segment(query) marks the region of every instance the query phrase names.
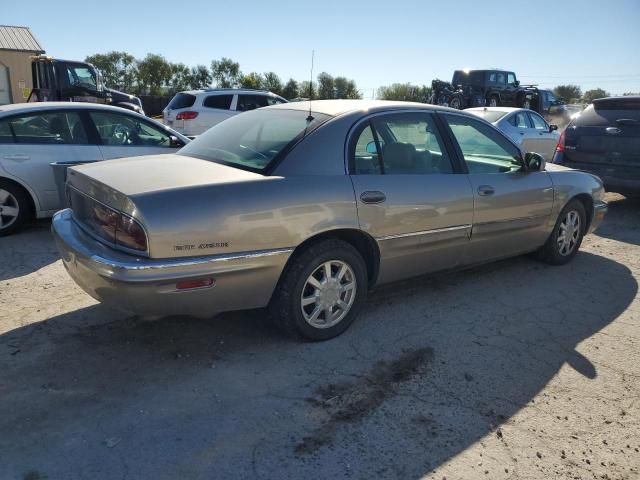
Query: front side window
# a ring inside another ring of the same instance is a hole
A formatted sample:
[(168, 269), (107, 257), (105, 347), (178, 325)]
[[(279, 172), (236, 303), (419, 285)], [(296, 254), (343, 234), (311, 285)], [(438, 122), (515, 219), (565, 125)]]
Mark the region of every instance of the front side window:
[(0, 124), (0, 144), (14, 143), (14, 139), (8, 121), (2, 121)]
[(113, 112), (91, 111), (90, 116), (94, 123), (103, 144), (111, 146), (158, 146), (173, 147), (170, 134), (163, 130), (146, 122), (142, 119), (136, 117), (132, 115), (122, 114)]
[(244, 95), (240, 94), (242, 95), (238, 95), (238, 100), (236, 110), (241, 111), (248, 111), (263, 107), (270, 105), (268, 101), (268, 97), (265, 95)]
[[(443, 147), (442, 143), (431, 114), (419, 113), (399, 113), (372, 118), (371, 124), (375, 132), (369, 127), (362, 130), (356, 142), (353, 157), (353, 170), (355, 174), (372, 173), (380, 173), (389, 175), (408, 174), (420, 175), (433, 174), (446, 174), (453, 173), (453, 168), (450, 160)], [(378, 143), (374, 142), (377, 136)]]
[(303, 110), (264, 109), (234, 116), (217, 124), (191, 142), (178, 152), (182, 155), (191, 156), (259, 173), (265, 171), (281, 152), (286, 152), (289, 146), (297, 142), (331, 117), (314, 111), (309, 119), (309, 111)]
[(507, 83), (510, 85), (515, 85), (516, 81), (515, 75), (512, 73), (508, 73), (507, 78)]
[(468, 169), (469, 173), (508, 173), (522, 170), (521, 155), (518, 149), (499, 133), (490, 127), (476, 120), (460, 115), (452, 115), (443, 115), (453, 134), (459, 146)]
[(225, 110), (229, 110), (233, 99), (233, 95), (210, 95), (203, 100), (203, 106), (209, 108), (213, 108)]
[(529, 116), (531, 119), (533, 126), (536, 130), (544, 131), (548, 131), (549, 129), (548, 125), (547, 124), (544, 120), (543, 118), (536, 114), (530, 113)]
[[(6, 133), (8, 127), (8, 133), (13, 136), (15, 142), (25, 144), (88, 144), (88, 138), (80, 116), (74, 112), (54, 112), (42, 114), (14, 117), (2, 122), (6, 127), (0, 129), (1, 131)], [(8, 139), (3, 132), (0, 135), (3, 139)]]

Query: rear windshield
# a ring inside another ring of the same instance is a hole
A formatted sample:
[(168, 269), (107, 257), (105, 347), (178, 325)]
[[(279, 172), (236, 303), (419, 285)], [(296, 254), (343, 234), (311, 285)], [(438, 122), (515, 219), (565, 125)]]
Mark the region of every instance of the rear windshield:
[(167, 108), (174, 109), (179, 109), (192, 107), (194, 105), (196, 98), (194, 95), (185, 93), (177, 93), (173, 98), (169, 104)]
[(481, 110), (468, 110), (468, 112), (478, 117), (482, 118), (491, 123), (497, 121), (503, 117), (508, 113), (506, 112), (499, 111)]
[(616, 126), (618, 120), (631, 120), (640, 121), (640, 108), (630, 108), (629, 105), (622, 106), (617, 104), (614, 108), (607, 108), (608, 105), (589, 105), (579, 116), (578, 118), (574, 120), (573, 124), (579, 126)]
[(299, 110), (266, 109), (259, 109), (234, 116), (214, 126), (179, 151), (180, 154), (208, 160), (242, 169), (260, 173), (264, 172), (279, 155), (331, 117), (314, 112), (309, 120), (309, 111)]
[(485, 71), (470, 71), (467, 73), (463, 71), (455, 71), (452, 81), (452, 85), (476, 85), (484, 83), (484, 79)]

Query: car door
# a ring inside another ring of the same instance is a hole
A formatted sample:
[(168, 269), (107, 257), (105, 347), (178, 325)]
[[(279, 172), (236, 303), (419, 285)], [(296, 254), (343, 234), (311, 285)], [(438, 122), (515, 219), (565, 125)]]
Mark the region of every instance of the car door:
[(556, 130), (552, 130), (547, 122), (538, 114), (534, 112), (527, 112), (533, 127), (529, 147), (525, 151), (540, 153), (545, 159), (548, 163), (552, 160), (559, 138), (559, 134)]
[(237, 114), (232, 108), (234, 94), (212, 94), (205, 97), (202, 101), (202, 107), (199, 111), (198, 117), (194, 120), (195, 124), (194, 126), (193, 135), (198, 135), (220, 122)]
[(107, 109), (103, 110), (90, 110), (89, 115), (91, 122), (91, 127), (95, 129), (95, 133), (100, 140), (100, 149), (105, 160), (124, 157), (156, 154), (173, 153), (183, 146), (181, 142), (176, 143), (169, 132), (137, 115)]
[(503, 105), (515, 106), (517, 89), (516, 80), (515, 74), (511, 72), (506, 72), (506, 84), (503, 91), (502, 97), (502, 101)]
[(473, 190), (475, 204), (471, 240), (468, 251), (467, 263), (475, 263), (518, 254), (534, 250), (543, 244), (549, 232), (549, 224), (554, 195), (553, 186), (548, 174), (543, 171), (529, 172), (523, 170), (521, 152), (498, 131), (488, 124), (465, 115), (441, 114), (456, 145), (459, 157), (463, 160), (468, 172), (468, 178)]
[(473, 195), (468, 180), (445, 148), (433, 114), (428, 111), (378, 114), (361, 121), (352, 131), (349, 143), (349, 172), (354, 187), (360, 227), (377, 241), (381, 254), (379, 279), (381, 283), (457, 266), (469, 242), (473, 211)]
[(52, 211), (61, 207), (53, 170), (50, 164), (54, 162), (89, 162), (103, 160), (99, 147), (91, 142), (81, 115), (77, 111), (67, 110), (43, 110), (38, 112), (19, 114), (2, 120), (2, 131), (11, 134), (2, 137), (7, 143), (0, 144), (0, 166), (9, 176), (13, 177), (29, 187), (36, 195), (41, 211)]

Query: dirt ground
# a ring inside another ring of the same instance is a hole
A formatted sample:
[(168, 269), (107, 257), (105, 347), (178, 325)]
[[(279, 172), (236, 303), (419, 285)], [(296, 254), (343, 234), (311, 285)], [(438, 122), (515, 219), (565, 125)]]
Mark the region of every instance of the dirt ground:
[(325, 343), (297, 343), (284, 338), (266, 322), (263, 311), (230, 313), (207, 321), (173, 317), (151, 322), (126, 318), (96, 303), (71, 282), (59, 261), (46, 222), (41, 222), (17, 235), (0, 239), (0, 480), (55, 479), (177, 479), (284, 478), (571, 479), (640, 479), (640, 203), (610, 194), (610, 212), (601, 229), (586, 239), (581, 253), (567, 267), (549, 267), (525, 256), (465, 271), (417, 279), (375, 291), (359, 320), (343, 336)]

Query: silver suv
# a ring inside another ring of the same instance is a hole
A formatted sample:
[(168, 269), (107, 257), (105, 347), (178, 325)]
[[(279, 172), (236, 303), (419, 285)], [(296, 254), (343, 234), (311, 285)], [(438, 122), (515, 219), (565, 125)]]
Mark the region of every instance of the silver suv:
[(190, 137), (197, 136), (216, 124), (239, 113), (270, 105), (286, 103), (285, 99), (271, 92), (263, 90), (217, 88), (188, 91), (177, 93), (163, 111), (164, 123), (182, 134)]

